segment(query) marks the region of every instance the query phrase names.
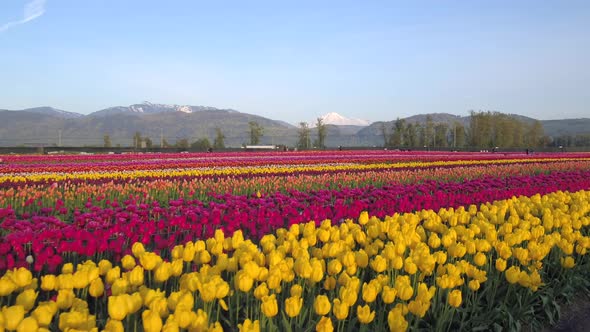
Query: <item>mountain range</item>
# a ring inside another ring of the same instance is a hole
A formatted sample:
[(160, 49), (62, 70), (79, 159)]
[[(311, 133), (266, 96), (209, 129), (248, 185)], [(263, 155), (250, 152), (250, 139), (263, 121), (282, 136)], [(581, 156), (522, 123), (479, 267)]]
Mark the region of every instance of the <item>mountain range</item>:
[[(285, 144), (292, 146), (296, 144), (298, 137), (298, 127), (283, 121), (271, 119), (230, 109), (221, 109), (207, 106), (169, 105), (144, 102), (140, 104), (112, 107), (94, 112), (87, 115), (61, 110), (50, 107), (38, 107), (15, 111), (7, 110), (0, 110), (0, 146), (103, 146), (103, 136), (108, 134), (113, 145), (129, 146), (133, 144), (133, 136), (137, 131), (144, 137), (149, 137), (157, 147), (162, 138), (172, 144), (180, 139), (187, 139), (191, 142), (204, 137), (214, 140), (216, 128), (220, 128), (224, 134), (226, 146), (237, 147), (249, 142), (249, 121), (255, 121), (264, 128), (261, 144)], [(326, 146), (380, 146), (383, 141), (380, 129), (383, 124), (388, 128), (392, 127), (395, 120), (374, 122), (346, 117), (334, 112), (330, 112), (320, 117), (327, 126)], [(549, 120), (541, 121), (547, 135), (552, 136), (586, 134), (590, 132), (590, 118), (581, 119)], [(421, 114), (405, 118), (406, 122), (423, 123), (429, 114), (435, 122), (452, 123), (456, 121), (468, 124), (469, 116), (460, 116), (444, 113)], [(536, 119), (516, 115), (512, 115), (523, 121), (529, 122)], [(310, 127), (315, 126), (315, 121), (309, 121)], [(311, 137), (315, 137), (314, 130)]]

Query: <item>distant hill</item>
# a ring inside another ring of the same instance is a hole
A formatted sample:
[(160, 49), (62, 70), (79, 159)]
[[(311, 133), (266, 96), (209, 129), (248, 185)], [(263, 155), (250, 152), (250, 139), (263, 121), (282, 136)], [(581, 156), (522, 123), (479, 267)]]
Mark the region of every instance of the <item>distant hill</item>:
[[(18, 111), (0, 110), (0, 146), (37, 145), (56, 145), (60, 138), (62, 146), (103, 146), (103, 135), (109, 135), (113, 145), (132, 146), (134, 133), (138, 132), (144, 137), (149, 137), (155, 145), (159, 146), (162, 135), (171, 145), (180, 139), (187, 139), (191, 142), (201, 138), (208, 138), (212, 141), (215, 136), (215, 128), (221, 128), (225, 138), (226, 146), (237, 147), (249, 142), (249, 121), (256, 121), (265, 129), (260, 144), (286, 144), (293, 147), (298, 139), (298, 127), (280, 120), (275, 120), (230, 109), (219, 109), (215, 107), (155, 104), (146, 102), (145, 103), (107, 108), (87, 115), (65, 111), (49, 107), (32, 108)], [(330, 124), (329, 122), (347, 123), (355, 121), (333, 112), (326, 114), (327, 132), (326, 143), (327, 147), (346, 146), (383, 146), (383, 139), (381, 128), (382, 124), (389, 132), (393, 126), (396, 119), (374, 122), (367, 126), (355, 125)], [(549, 120), (541, 121), (545, 130), (545, 134), (550, 136), (571, 135), (590, 133), (590, 118), (581, 119)], [(446, 123), (451, 124), (457, 121), (469, 127), (469, 116), (460, 116), (446, 113), (417, 114), (405, 119), (407, 123), (425, 123), (429, 114), (435, 123)], [(530, 122), (535, 119), (518, 115), (512, 115), (521, 121)], [(316, 139), (316, 128), (311, 128), (312, 141)]]

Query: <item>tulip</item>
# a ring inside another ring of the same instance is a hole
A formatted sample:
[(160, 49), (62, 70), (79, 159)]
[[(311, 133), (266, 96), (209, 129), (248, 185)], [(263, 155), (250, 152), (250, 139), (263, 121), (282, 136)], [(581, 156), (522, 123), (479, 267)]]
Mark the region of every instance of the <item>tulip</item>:
[(331, 308), (331, 304), (330, 301), (326, 295), (319, 295), (315, 297), (314, 304), (313, 303), (314, 310), (316, 314), (322, 316), (326, 315), (330, 312)]
[(461, 291), (456, 289), (457, 290), (454, 290), (449, 293), (448, 300), (449, 305), (456, 308), (460, 306), (462, 302), (462, 295)]
[(37, 296), (39, 293), (31, 289), (29, 289), (22, 292), (17, 296), (16, 300), (16, 304), (18, 305), (22, 305), (23, 306), (25, 311), (28, 312), (34, 307)]
[(12, 281), (19, 287), (24, 287), (29, 285), (32, 281), (32, 275), (30, 271), (23, 267), (20, 267), (20, 268), (13, 270), (12, 276)]
[(62, 310), (70, 308), (72, 306), (75, 296), (74, 292), (70, 289), (60, 289), (57, 294), (56, 303), (59, 309)]
[(147, 332), (157, 332), (161, 331), (162, 327), (162, 321), (160, 316), (156, 313), (148, 309), (143, 312), (142, 315), (143, 329)]
[(242, 324), (238, 324), (238, 326), (239, 332), (260, 332), (260, 325), (258, 320), (253, 321), (253, 323), (250, 319), (246, 319)]
[(8, 307), (2, 307), (2, 313), (5, 319), (4, 326), (7, 330), (16, 330), (17, 327), (21, 322), (24, 318), (25, 311), (23, 305), (16, 305)]
[(266, 317), (271, 318), (277, 315), (278, 311), (278, 305), (275, 294), (273, 294), (269, 296), (265, 296), (262, 298), (261, 309), (262, 312)]
[(333, 325), (331, 320), (329, 317), (323, 316), (317, 324), (316, 327), (316, 331), (319, 332), (330, 332), (334, 331)]
[(110, 296), (108, 299), (108, 311), (110, 318), (119, 321), (123, 320), (127, 316), (127, 312), (128, 308), (127, 306), (126, 299), (122, 296)]
[(3, 297), (9, 295), (14, 291), (16, 290), (17, 286), (11, 279), (7, 278), (0, 278), (0, 297)]
[(89, 289), (89, 293), (91, 296), (96, 298), (102, 296), (104, 292), (104, 285), (102, 279), (98, 278), (97, 278), (90, 283)]
[(134, 268), (136, 264), (135, 258), (130, 255), (125, 255), (121, 260), (121, 264), (124, 269), (126, 270), (130, 270)]
[(297, 296), (295, 297), (292, 296), (285, 299), (285, 311), (288, 316), (292, 318), (298, 316), (301, 310), (303, 304), (303, 300), (302, 298)]
[(109, 318), (105, 326), (105, 331), (110, 332), (124, 332), (125, 330), (123, 325), (121, 321), (116, 320)]
[(347, 303), (343, 302), (342, 303), (340, 299), (334, 299), (333, 304), (333, 312), (335, 317), (339, 320), (346, 320), (349, 314), (349, 307)]
[(367, 305), (361, 307), (361, 305), (357, 306), (357, 317), (360, 323), (363, 324), (367, 324), (373, 321), (373, 320), (375, 316), (375, 312), (371, 310), (369, 306)]
[(18, 325), (16, 330), (18, 331), (16, 332), (22, 332), (37, 331), (39, 327), (39, 325), (37, 321), (32, 317), (27, 317), (22, 320)]

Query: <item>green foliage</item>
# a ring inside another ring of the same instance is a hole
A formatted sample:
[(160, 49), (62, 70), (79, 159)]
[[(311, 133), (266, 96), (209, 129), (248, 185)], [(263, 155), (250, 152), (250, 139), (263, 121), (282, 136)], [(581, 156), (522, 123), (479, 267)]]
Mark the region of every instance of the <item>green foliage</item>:
[(203, 138), (197, 140), (190, 145), (191, 149), (197, 150), (200, 151), (205, 151), (212, 147), (208, 138)]
[(263, 128), (258, 122), (254, 121), (251, 121), (247, 124), (249, 124), (250, 142), (251, 145), (257, 145), (260, 143), (260, 139), (263, 135)]
[(317, 144), (315, 144), (319, 149), (325, 148), (325, 141), (327, 134), (327, 129), (325, 124), (324, 123), (322, 118), (317, 118), (317, 121), (316, 126), (318, 138), (317, 139)]
[(182, 139), (177, 140), (175, 145), (177, 148), (184, 149), (188, 149), (189, 147), (189, 143), (188, 139), (184, 138)]
[(223, 149), (225, 148), (225, 144), (224, 141), (225, 137), (222, 132), (220, 128), (216, 128), (215, 130), (216, 134), (213, 145), (213, 148), (218, 149)]
[(300, 149), (306, 149), (310, 148), (310, 134), (311, 130), (306, 122), (300, 122), (299, 124), (298, 137), (297, 148)]
[(102, 145), (106, 148), (110, 148), (112, 147), (112, 143), (109, 135), (107, 134), (105, 134), (103, 138), (104, 144)]

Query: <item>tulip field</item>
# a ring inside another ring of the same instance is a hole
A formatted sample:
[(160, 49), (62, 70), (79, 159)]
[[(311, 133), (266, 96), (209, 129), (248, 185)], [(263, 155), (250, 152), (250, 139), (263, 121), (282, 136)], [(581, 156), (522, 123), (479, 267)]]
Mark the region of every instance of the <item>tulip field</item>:
[(0, 331), (459, 331), (541, 330), (558, 322), (564, 305), (590, 291), (590, 153), (495, 153), (372, 151), (260, 152), (92, 155), (3, 155), (0, 170)]

